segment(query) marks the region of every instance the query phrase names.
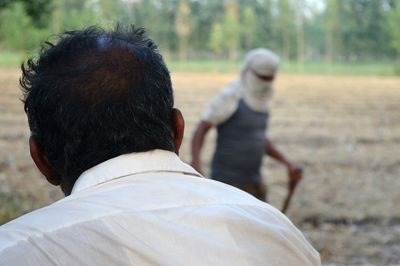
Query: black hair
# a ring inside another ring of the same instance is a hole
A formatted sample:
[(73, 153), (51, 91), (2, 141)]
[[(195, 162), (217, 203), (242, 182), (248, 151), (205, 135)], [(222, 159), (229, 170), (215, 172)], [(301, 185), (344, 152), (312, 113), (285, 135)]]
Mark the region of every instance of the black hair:
[(24, 109), (27, 115), (32, 136), (36, 138), (40, 147), (56, 174), (62, 178), (62, 188), (65, 194), (69, 194), (77, 178), (86, 170), (104, 161), (122, 154), (160, 149), (175, 151), (172, 126), (173, 93), (169, 72), (154, 42), (145, 36), (145, 29), (132, 26), (128, 28), (118, 25), (114, 30), (109, 31), (93, 26), (80, 30), (66, 32), (58, 36), (58, 41), (55, 45), (47, 41), (42, 47), (36, 60), (32, 58), (22, 65), (22, 76), (20, 80), (23, 92)]

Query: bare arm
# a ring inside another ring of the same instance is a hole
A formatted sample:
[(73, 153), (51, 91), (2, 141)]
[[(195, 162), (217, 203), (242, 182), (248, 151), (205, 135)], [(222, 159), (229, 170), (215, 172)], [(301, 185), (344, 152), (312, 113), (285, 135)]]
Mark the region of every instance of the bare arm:
[(271, 141), (267, 139), (265, 149), (267, 155), (278, 161), (288, 167), (291, 165), (291, 162), (279, 151)]
[(296, 186), (297, 182), (302, 178), (302, 168), (299, 166), (293, 163), (280, 152), (271, 141), (267, 139), (265, 147), (266, 154), (278, 161), (286, 166), (288, 172), (288, 176), (290, 181), (289, 183), (289, 187), (290, 189), (295, 186)]
[(204, 121), (201, 121), (198, 125), (194, 133), (192, 140), (192, 160), (191, 164), (193, 168), (194, 168), (199, 172), (201, 173), (201, 163), (200, 159), (201, 151), (204, 141), (205, 136), (209, 130), (212, 126), (212, 124), (208, 122)]

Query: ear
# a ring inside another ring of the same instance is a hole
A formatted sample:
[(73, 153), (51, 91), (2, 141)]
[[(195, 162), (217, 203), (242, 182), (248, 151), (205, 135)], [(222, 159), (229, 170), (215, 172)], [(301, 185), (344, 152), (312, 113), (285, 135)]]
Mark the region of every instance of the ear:
[(39, 170), (46, 178), (48, 182), (52, 184), (57, 186), (61, 184), (61, 178), (55, 174), (47, 158), (43, 153), (40, 148), (39, 144), (37, 140), (34, 136), (31, 136), (29, 140), (30, 152), (32, 158), (34, 162)]
[(172, 112), (172, 121), (173, 135), (175, 147), (175, 151), (178, 155), (179, 154), (179, 150), (182, 143), (183, 138), (184, 134), (185, 122), (181, 112), (180, 111), (180, 110), (174, 108)]

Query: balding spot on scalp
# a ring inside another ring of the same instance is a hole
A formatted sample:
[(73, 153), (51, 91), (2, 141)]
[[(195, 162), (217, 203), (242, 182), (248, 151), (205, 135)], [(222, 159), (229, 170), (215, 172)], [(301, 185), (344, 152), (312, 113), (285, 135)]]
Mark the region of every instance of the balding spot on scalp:
[(108, 45), (110, 41), (110, 38), (106, 36), (101, 36), (97, 38), (97, 42), (99, 47), (99, 49), (106, 48)]
[[(146, 70), (146, 64), (143, 59), (139, 59), (129, 47), (129, 45), (121, 41), (110, 43), (110, 39), (100, 38), (99, 49), (82, 56), (76, 66), (79, 73), (70, 73), (75, 76), (76, 85), (72, 87), (80, 97), (79, 105), (89, 108), (94, 108), (103, 104), (114, 105), (123, 103), (130, 95), (134, 94), (137, 88), (142, 84)], [(85, 80), (85, 76), (95, 77), (95, 79)]]

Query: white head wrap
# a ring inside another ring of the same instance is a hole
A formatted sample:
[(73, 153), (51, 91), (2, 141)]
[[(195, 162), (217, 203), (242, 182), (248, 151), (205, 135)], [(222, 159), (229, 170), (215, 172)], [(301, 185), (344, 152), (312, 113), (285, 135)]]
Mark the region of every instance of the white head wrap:
[(241, 70), (241, 88), (244, 101), (249, 107), (255, 111), (262, 112), (268, 111), (273, 93), (273, 82), (263, 80), (257, 77), (256, 73), (263, 76), (274, 76), (278, 69), (280, 59), (276, 54), (269, 50), (264, 48), (258, 48), (248, 52), (244, 60)]

